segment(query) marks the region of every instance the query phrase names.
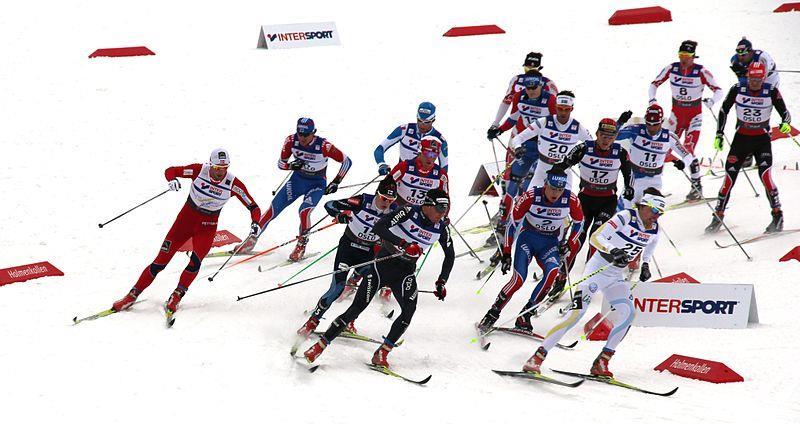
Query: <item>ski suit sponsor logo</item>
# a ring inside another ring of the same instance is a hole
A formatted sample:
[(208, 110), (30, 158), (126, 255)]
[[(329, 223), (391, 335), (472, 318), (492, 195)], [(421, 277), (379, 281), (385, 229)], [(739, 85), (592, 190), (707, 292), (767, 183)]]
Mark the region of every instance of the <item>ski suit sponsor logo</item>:
[(430, 240), (433, 236), (433, 233), (432, 233), (412, 224), (410, 231), (413, 235), (413, 233), (416, 233), (422, 238)]
[(655, 298), (638, 298), (634, 301), (636, 309), (642, 312), (678, 314), (694, 314), (699, 312), (708, 315), (722, 314), (724, 315), (733, 314), (735, 307), (739, 302), (731, 300), (706, 300)]

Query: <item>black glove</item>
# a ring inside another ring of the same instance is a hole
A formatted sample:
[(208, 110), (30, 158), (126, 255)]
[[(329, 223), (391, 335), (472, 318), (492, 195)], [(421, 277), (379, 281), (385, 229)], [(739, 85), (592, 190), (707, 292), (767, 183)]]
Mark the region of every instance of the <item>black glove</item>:
[(624, 267), (628, 264), (629, 260), (628, 254), (624, 250), (617, 248), (613, 248), (609, 253), (612, 255), (613, 264), (620, 267)]
[(436, 281), (434, 294), (439, 300), (443, 301), (445, 298), (447, 293), (445, 285), (446, 285), (446, 281), (445, 280), (440, 278)]
[(570, 250), (568, 241), (562, 241), (561, 243), (560, 241), (558, 248), (559, 254), (562, 260), (566, 260), (565, 259)]
[(651, 278), (651, 273), (649, 269), (649, 263), (643, 263), (641, 266), (639, 279), (641, 282), (645, 282)]
[(334, 193), (338, 190), (338, 187), (340, 182), (336, 179), (334, 179), (325, 189), (324, 194), (326, 195)]
[(632, 187), (630, 186), (626, 186), (623, 192), (623, 193), (622, 197), (628, 201), (632, 201), (634, 197), (634, 191)]
[(349, 214), (343, 212), (339, 212), (335, 217), (338, 223), (344, 224), (348, 224), (352, 219)]
[[(588, 148), (585, 143), (581, 143), (569, 151), (566, 157), (567, 165), (573, 165), (579, 163), (585, 154)], [(560, 163), (555, 166), (562, 165)]]
[(259, 223), (255, 221), (251, 223), (250, 237), (258, 237), (261, 230)]
[(514, 154), (515, 158), (521, 158), (525, 156), (527, 152), (527, 148), (526, 147), (521, 145), (514, 150)]
[(383, 163), (379, 165), (379, 171), (378, 169), (379, 174), (383, 176), (388, 175), (391, 171), (391, 167), (387, 164)]
[(294, 161), (289, 163), (288, 165), (290, 170), (295, 171), (302, 169), (305, 163), (305, 161), (301, 160), (296, 160)]
[(502, 254), (501, 263), (501, 271), (503, 275), (507, 274), (510, 269), (511, 269), (512, 263), (512, 258), (510, 252), (505, 252)]
[(622, 112), (617, 121), (618, 128), (621, 128), (632, 116), (633, 112), (629, 110), (624, 112)]
[(685, 165), (683, 161), (678, 159), (679, 160), (676, 160), (672, 161), (672, 164), (679, 170), (683, 170), (685, 167)]
[(739, 63), (737, 62), (730, 66), (730, 69), (735, 73), (737, 77), (745, 77), (747, 73), (747, 68)]
[(487, 131), (487, 139), (492, 140), (504, 132), (497, 126), (495, 125), (492, 125)]

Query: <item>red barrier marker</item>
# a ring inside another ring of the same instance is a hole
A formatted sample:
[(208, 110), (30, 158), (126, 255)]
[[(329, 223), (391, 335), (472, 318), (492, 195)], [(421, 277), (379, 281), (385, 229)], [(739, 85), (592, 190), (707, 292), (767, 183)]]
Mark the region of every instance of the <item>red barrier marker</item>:
[(653, 369), (660, 371), (666, 370), (675, 375), (715, 383), (741, 382), (744, 381), (743, 377), (721, 362), (713, 361), (674, 354)]
[(664, 277), (658, 280), (652, 281), (655, 283), (701, 283), (689, 275), (682, 272), (680, 273)]
[(155, 55), (155, 53), (146, 47), (142, 46), (136, 47), (110, 48), (99, 49), (88, 56), (89, 58), (102, 57), (125, 57), (134, 56)]
[[(237, 237), (233, 234), (226, 230), (220, 230), (215, 234), (214, 239), (212, 243), (212, 247), (219, 247), (227, 245), (241, 242), (242, 240)], [(179, 251), (177, 252), (190, 251), (193, 249), (192, 240), (190, 239), (176, 251)]]
[(793, 11), (800, 11), (800, 3), (796, 2), (792, 2), (794, 3), (785, 3), (780, 6), (774, 10), (774, 13), (788, 12)]
[(795, 136), (800, 135), (800, 130), (798, 130), (792, 126), (789, 134), (781, 133), (778, 127), (773, 127), (770, 132), (771, 140), (773, 141), (784, 138), (787, 138), (791, 136)]
[(619, 25), (638, 24), (649, 23), (668, 22), (672, 20), (670, 11), (660, 6), (649, 7), (632, 9), (617, 10), (608, 20), (609, 25)]
[(781, 262), (786, 262), (790, 260), (796, 260), (800, 262), (800, 246), (797, 246), (791, 250), (778, 260)]
[(30, 280), (47, 276), (63, 276), (64, 273), (48, 262), (48, 261), (2, 269), (0, 269), (0, 286), (8, 284)]
[(481, 25), (479, 26), (474, 26), (454, 27), (447, 31), (443, 36), (448, 37), (471, 36), (477, 35), (498, 34), (503, 34), (506, 32), (499, 27), (495, 25)]
[[(599, 341), (606, 341), (613, 327), (609, 320), (606, 318), (595, 327), (594, 329), (587, 337), (588, 340)], [(593, 318), (584, 325), (584, 334), (588, 332), (602, 317), (601, 313), (597, 313)]]

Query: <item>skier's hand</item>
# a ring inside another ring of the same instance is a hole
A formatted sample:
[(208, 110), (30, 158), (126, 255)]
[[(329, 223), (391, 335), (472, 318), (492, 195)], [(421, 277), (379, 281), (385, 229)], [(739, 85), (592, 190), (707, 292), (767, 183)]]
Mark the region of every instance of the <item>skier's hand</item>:
[(335, 217), (337, 222), (343, 224), (348, 224), (352, 219), (348, 213), (346, 212), (340, 212)]
[(487, 138), (491, 141), (495, 138), (496, 138), (501, 134), (504, 132), (498, 127), (499, 126), (493, 125), (487, 130)]
[(168, 182), (168, 186), (169, 190), (174, 191), (179, 191), (181, 187), (181, 185), (178, 179), (173, 179)]
[(791, 128), (790, 124), (786, 122), (782, 122), (779, 127), (779, 131), (784, 134), (788, 134), (791, 132)]
[(746, 76), (747, 70), (743, 65), (737, 62), (730, 66), (730, 69), (735, 73), (737, 77), (742, 77)]
[(250, 234), (249, 232), (250, 237), (258, 237), (261, 230), (259, 223), (254, 221), (251, 224)]
[(628, 265), (629, 259), (628, 254), (624, 250), (617, 248), (613, 248), (609, 253), (611, 254), (614, 265), (621, 267)]
[(413, 258), (417, 258), (421, 256), (422, 254), (422, 248), (416, 243), (411, 242), (413, 243), (408, 243), (403, 246), (404, 253), (408, 256)]
[(723, 142), (723, 133), (719, 132), (718, 132), (715, 137), (714, 142), (714, 146), (715, 150), (720, 151), (722, 151), (724, 146)]
[(562, 241), (561, 243), (560, 241), (558, 248), (559, 254), (562, 259), (565, 259), (570, 250), (568, 241)]
[[(620, 114), (620, 116), (617, 121), (618, 128), (621, 128), (632, 116), (632, 111), (628, 110)], [(652, 102), (655, 103), (655, 99), (651, 99)]]
[(633, 186), (626, 186), (623, 192), (623, 193), (622, 197), (628, 201), (632, 201), (634, 197), (634, 191), (632, 187)]
[(324, 193), (326, 195), (334, 193), (338, 190), (339, 182), (335, 180), (334, 180), (325, 188)]
[(521, 158), (525, 156), (527, 152), (527, 148), (526, 147), (521, 145), (514, 150), (514, 154), (515, 158)]
[(445, 285), (446, 285), (446, 281), (445, 280), (441, 278), (436, 281), (434, 294), (437, 298), (438, 299), (442, 301), (445, 299), (447, 293)]
[(640, 274), (639, 279), (641, 282), (645, 282), (651, 278), (651, 273), (649, 269), (649, 263), (643, 263), (640, 270)]
[(512, 258), (510, 252), (504, 252), (501, 259), (501, 271), (503, 275), (507, 274), (510, 269), (511, 269), (512, 265)]
[(711, 98), (705, 98), (701, 101), (710, 109), (712, 109), (714, 105), (714, 100)]
[(682, 170), (685, 168), (685, 164), (682, 160), (678, 159), (671, 162), (678, 170)]
[(388, 164), (384, 163), (380, 163), (382, 164), (379, 164), (379, 168), (378, 171), (381, 176), (384, 176), (389, 174), (391, 170), (391, 168)]
[(288, 164), (288, 169), (294, 171), (296, 171), (302, 169), (305, 163), (305, 161), (301, 160), (297, 160), (293, 161)]

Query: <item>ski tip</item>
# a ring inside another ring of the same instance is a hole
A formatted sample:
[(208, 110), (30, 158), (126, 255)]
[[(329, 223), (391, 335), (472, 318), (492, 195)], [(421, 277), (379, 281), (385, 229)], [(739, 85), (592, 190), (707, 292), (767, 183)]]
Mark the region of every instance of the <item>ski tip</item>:
[(662, 396), (670, 396), (677, 392), (679, 388), (680, 387), (676, 387), (670, 391), (663, 393)]
[(563, 346), (566, 348), (572, 349), (573, 348), (577, 345), (579, 341), (577, 340), (575, 340), (575, 341), (569, 344)]
[(78, 320), (78, 318), (76, 315), (74, 318), (73, 316), (72, 322), (73, 320), (73, 324), (77, 324)]
[(433, 375), (430, 375), (425, 378), (417, 382), (417, 384), (423, 385), (427, 383), (431, 380), (432, 376)]
[(392, 310), (386, 315), (386, 319), (387, 318), (391, 319), (392, 318), (394, 314), (394, 310)]
[(320, 365), (315, 365), (313, 366), (312, 366), (307, 370), (311, 373), (313, 373), (319, 369)]
[(482, 350), (487, 351), (489, 348), (491, 344), (491, 342), (487, 343), (481, 347)]

